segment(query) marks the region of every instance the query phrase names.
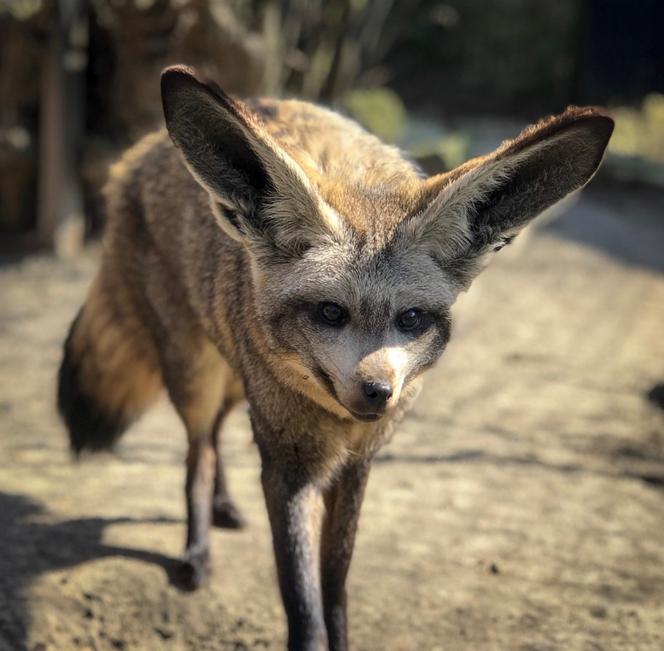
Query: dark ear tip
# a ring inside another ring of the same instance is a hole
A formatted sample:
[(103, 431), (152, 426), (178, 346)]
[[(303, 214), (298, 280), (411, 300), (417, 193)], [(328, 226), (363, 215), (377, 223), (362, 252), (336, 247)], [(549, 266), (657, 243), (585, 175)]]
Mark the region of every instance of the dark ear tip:
[(604, 114), (602, 115), (598, 115), (596, 119), (596, 132), (601, 139), (605, 147), (607, 146), (615, 127), (615, 121), (609, 116)]
[(197, 72), (193, 67), (182, 64), (175, 64), (167, 67), (163, 69), (161, 75), (162, 79), (165, 77), (169, 77), (179, 75), (197, 78)]
[(591, 126), (592, 130), (598, 137), (608, 140), (612, 134), (616, 123), (607, 110), (601, 107), (590, 106), (588, 107), (582, 107), (570, 106), (562, 115), (563, 118), (568, 116), (572, 121), (579, 122), (587, 122)]
[(179, 87), (190, 85), (196, 85), (209, 86), (208, 82), (192, 67), (180, 64), (167, 67), (161, 72), (161, 87), (162, 95), (172, 89)]
[(165, 110), (167, 107), (169, 98), (180, 89), (198, 81), (196, 78), (196, 72), (193, 68), (183, 65), (174, 65), (164, 69), (161, 74), (161, 94)]
[(194, 68), (183, 64), (177, 64), (165, 68), (161, 74), (161, 91), (162, 99), (165, 109), (172, 93), (177, 94), (178, 90), (195, 89), (201, 90), (214, 97), (225, 105), (231, 104), (231, 100), (217, 84), (198, 71)]

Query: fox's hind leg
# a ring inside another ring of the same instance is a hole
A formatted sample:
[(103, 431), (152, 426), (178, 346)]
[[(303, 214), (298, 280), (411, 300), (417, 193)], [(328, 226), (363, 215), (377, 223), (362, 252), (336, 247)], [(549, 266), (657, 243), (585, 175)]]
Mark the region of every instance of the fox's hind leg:
[(239, 529), (245, 527), (245, 519), (235, 504), (229, 493), (226, 480), (221, 447), (221, 431), (226, 417), (233, 407), (244, 398), (243, 384), (239, 380), (228, 383), (222, 404), (217, 416), (217, 420), (213, 430), (213, 443), (216, 459), (213, 499), (213, 525), (222, 528)]
[(234, 380), (230, 367), (204, 335), (190, 332), (186, 339), (180, 337), (164, 346), (162, 362), (164, 379), (172, 402), (184, 423), (187, 432), (188, 444), (185, 491), (187, 510), (187, 528), (186, 547), (183, 560), (184, 580), (188, 587), (195, 589), (207, 581), (210, 569), (209, 538), (209, 529), (212, 522), (214, 486), (217, 467), (214, 442), (216, 430), (220, 422), (219, 404), (223, 404), (225, 393)]

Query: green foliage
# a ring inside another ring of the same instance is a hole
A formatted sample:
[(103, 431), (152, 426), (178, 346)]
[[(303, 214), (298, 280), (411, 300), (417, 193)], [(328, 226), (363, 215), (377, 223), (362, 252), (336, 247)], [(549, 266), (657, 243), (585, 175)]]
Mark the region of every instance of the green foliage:
[(43, 0), (0, 0), (0, 18), (3, 14), (7, 14), (17, 20), (27, 20), (39, 12), (42, 8), (43, 4)]
[(616, 108), (611, 112), (616, 122), (615, 130), (609, 145), (609, 159), (606, 164), (616, 177), (626, 180), (638, 180), (664, 187), (664, 95), (653, 93), (646, 96), (640, 109), (625, 107)]
[(626, 156), (640, 156), (658, 163), (664, 163), (664, 95), (654, 93), (646, 96), (640, 109), (622, 107), (612, 111), (616, 121), (616, 127), (609, 146), (609, 151), (615, 154)]
[(344, 98), (342, 104), (349, 114), (367, 129), (385, 141), (394, 143), (399, 141), (405, 129), (407, 116), (404, 104), (395, 92), (387, 88), (376, 88), (374, 89), (358, 89), (350, 91)]
[(410, 148), (410, 152), (416, 160), (424, 159), (433, 156), (439, 157), (444, 163), (445, 169), (452, 169), (466, 161), (469, 157), (469, 148), (470, 140), (467, 134), (461, 131), (455, 131), (436, 139), (425, 143), (421, 143)]

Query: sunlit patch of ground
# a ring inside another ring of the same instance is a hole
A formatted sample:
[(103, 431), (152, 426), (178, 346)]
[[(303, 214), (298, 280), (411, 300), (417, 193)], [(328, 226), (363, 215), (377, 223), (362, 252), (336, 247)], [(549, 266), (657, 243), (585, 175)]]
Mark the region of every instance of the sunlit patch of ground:
[[(355, 649), (444, 649), (448, 651), (661, 650), (664, 646), (664, 414), (652, 391), (664, 382), (664, 228), (661, 221), (662, 196), (590, 192), (563, 218), (534, 232), (524, 246), (507, 248), (459, 306), (457, 333), (414, 411), (374, 465), (349, 582), (351, 634)], [(53, 407), (54, 377), (66, 328), (82, 299), (97, 261), (94, 252), (70, 264), (39, 256), (0, 267), (0, 650), (283, 649), (285, 629), (274, 574), (269, 533), (258, 481), (258, 463), (243, 408), (229, 420), (224, 441), (231, 486), (250, 523), (245, 532), (214, 531), (214, 579), (209, 587), (195, 594), (180, 593), (170, 579), (184, 540), (184, 433), (170, 407), (163, 403), (126, 435), (116, 456), (106, 455), (72, 463)]]

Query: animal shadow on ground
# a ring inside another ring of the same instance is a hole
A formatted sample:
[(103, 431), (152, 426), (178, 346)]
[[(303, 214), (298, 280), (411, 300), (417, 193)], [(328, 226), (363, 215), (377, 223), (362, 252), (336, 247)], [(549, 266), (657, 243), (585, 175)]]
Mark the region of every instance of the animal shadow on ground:
[(27, 651), (26, 641), (28, 612), (26, 590), (34, 578), (49, 571), (66, 569), (91, 560), (116, 556), (131, 558), (154, 564), (164, 569), (171, 584), (184, 590), (184, 581), (181, 575), (179, 560), (153, 552), (104, 544), (102, 538), (105, 528), (110, 525), (125, 523), (167, 523), (176, 521), (168, 518), (83, 518), (54, 523), (45, 523), (38, 520), (46, 511), (39, 503), (25, 496), (0, 492), (0, 649), (10, 649), (14, 651)]
[(586, 467), (578, 463), (562, 464), (549, 463), (539, 459), (535, 456), (523, 456), (497, 455), (483, 450), (467, 449), (444, 455), (393, 454), (389, 452), (381, 454), (375, 461), (377, 465), (396, 463), (422, 464), (427, 465), (431, 464), (462, 463), (490, 464), (500, 466), (526, 466), (535, 467), (546, 472), (560, 473), (565, 475), (588, 474), (618, 479), (625, 478), (639, 481), (654, 489), (664, 489), (664, 474), (656, 473), (641, 473), (624, 469), (606, 470)]
[(650, 389), (646, 395), (647, 399), (654, 405), (660, 409), (664, 411), (664, 381), (656, 384)]

